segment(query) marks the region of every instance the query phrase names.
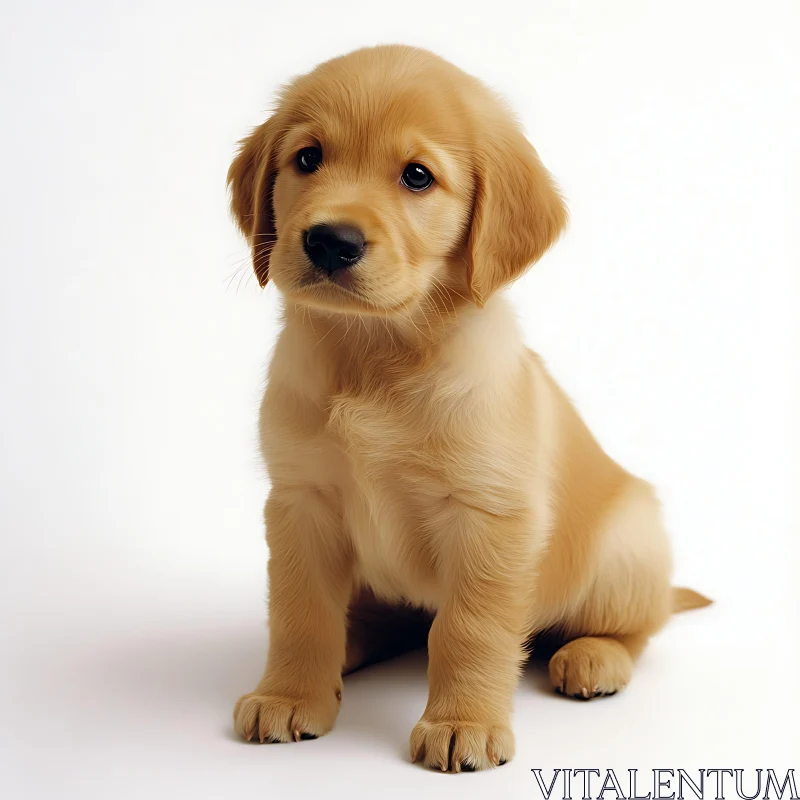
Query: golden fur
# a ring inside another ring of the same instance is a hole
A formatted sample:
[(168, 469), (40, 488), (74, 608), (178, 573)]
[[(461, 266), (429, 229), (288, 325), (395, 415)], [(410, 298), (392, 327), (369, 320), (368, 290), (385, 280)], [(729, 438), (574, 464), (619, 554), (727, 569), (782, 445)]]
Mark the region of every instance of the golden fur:
[[(503, 104), (478, 81), (428, 52), (400, 46), (365, 49), (323, 64), (283, 89), (273, 115), (245, 139), (229, 173), (234, 216), (251, 245), (259, 282), (273, 281), (285, 298), (284, 325), (274, 353), (261, 412), (262, 446), (272, 486), (265, 512), (269, 551), (269, 658), (261, 683), (235, 705), (235, 729), (246, 739), (283, 742), (326, 734), (340, 710), (343, 672), (428, 641), (430, 690), (427, 708), (411, 735), (411, 758), (443, 771), (497, 766), (513, 757), (510, 706), (529, 640), (547, 630), (563, 643), (549, 662), (555, 689), (579, 697), (613, 693), (627, 685), (636, 656), (673, 611), (707, 603), (695, 592), (670, 589), (670, 552), (653, 489), (604, 454), (538, 356), (525, 347), (501, 289), (542, 256), (566, 226), (567, 210), (550, 176)], [(366, 254), (340, 285), (313, 271), (302, 249), (303, 231), (320, 222), (355, 224), (368, 239)], [(436, 183), (424, 192), (410, 192), (399, 179), (409, 161), (430, 168)], [(294, 165), (298, 149), (318, 145), (325, 159), (319, 171), (306, 175)]]

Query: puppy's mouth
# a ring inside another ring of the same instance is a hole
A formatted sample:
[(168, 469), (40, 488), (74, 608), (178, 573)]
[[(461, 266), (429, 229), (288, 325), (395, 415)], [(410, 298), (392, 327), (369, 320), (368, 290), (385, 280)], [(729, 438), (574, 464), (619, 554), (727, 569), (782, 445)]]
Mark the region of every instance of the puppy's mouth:
[(375, 305), (361, 290), (358, 279), (351, 269), (339, 269), (329, 273), (317, 269), (309, 263), (295, 281), (289, 292), (296, 300), (331, 310), (347, 311), (347, 309), (366, 311)]
[(329, 274), (323, 273), (310, 266), (286, 293), (295, 300), (330, 312), (349, 313), (384, 316), (403, 312), (416, 302), (416, 297), (412, 296), (395, 303), (384, 304), (377, 301), (364, 291), (364, 287), (359, 285), (359, 279), (350, 269), (337, 270)]
[(358, 289), (358, 282), (352, 271), (348, 269), (341, 269), (328, 273), (320, 272), (309, 265), (306, 273), (299, 283), (298, 288), (302, 290), (307, 288), (324, 289), (329, 287), (335, 291), (338, 290), (352, 296), (364, 299)]
[(350, 269), (339, 269), (323, 277), (323, 280), (328, 282), (339, 288), (344, 290), (352, 294), (359, 294), (357, 290), (357, 281)]

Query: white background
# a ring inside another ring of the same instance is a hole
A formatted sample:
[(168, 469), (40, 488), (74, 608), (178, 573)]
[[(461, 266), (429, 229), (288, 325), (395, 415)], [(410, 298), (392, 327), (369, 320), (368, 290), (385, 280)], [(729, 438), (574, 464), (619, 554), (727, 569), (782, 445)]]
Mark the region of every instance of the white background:
[[(0, 269), (0, 433), (0, 794), (6, 797), (302, 797), (539, 797), (530, 769), (633, 767), (800, 767), (798, 762), (797, 407), (799, 222), (798, 132), (800, 15), (797, 3), (499, 2), (472, 8), (465, 1), (242, 2), (6, 3), (0, 28)], [(228, 217), (224, 177), (238, 139), (261, 120), (276, 86), (328, 57), (381, 41), (417, 44), (439, 52), (507, 94), (568, 198), (573, 220), (568, 235), (512, 292), (530, 345), (540, 351), (612, 456), (658, 485), (675, 542), (677, 580), (717, 599), (714, 608), (676, 617), (646, 652), (627, 692), (584, 705), (550, 695), (543, 669), (531, 666), (521, 681), (516, 704), (517, 759), (493, 773), (453, 776), (431, 774), (407, 762), (407, 738), (426, 701), (424, 656), (375, 668), (346, 680), (343, 711), (333, 734), (315, 742), (261, 747), (236, 742), (231, 726), (232, 703), (260, 677), (265, 648), (262, 506), (266, 488), (256, 452), (256, 410), (278, 314), (275, 289), (259, 290), (246, 262), (247, 250)]]

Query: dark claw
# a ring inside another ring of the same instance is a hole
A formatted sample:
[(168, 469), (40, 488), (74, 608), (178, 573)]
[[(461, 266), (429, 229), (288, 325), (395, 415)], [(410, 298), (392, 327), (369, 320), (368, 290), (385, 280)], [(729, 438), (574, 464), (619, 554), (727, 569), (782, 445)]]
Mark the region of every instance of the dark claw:
[(303, 740), (313, 740), (318, 738), (317, 735), (311, 733), (303, 732), (300, 735), (300, 739)]
[(501, 759), (498, 764), (498, 766), (501, 766), (506, 764), (508, 762), (504, 759)]
[(472, 765), (464, 762), (462, 762), (460, 766), (462, 772), (474, 772), (476, 768)]

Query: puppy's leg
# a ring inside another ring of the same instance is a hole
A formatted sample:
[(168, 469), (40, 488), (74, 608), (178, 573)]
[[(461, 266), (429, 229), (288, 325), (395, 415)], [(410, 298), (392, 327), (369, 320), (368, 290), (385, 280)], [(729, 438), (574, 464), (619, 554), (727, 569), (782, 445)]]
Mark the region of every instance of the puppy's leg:
[(346, 659), (343, 674), (348, 674), (366, 666), (386, 660), (425, 646), (433, 616), (422, 610), (406, 606), (391, 605), (376, 598), (370, 590), (365, 589), (358, 592), (351, 602), (348, 613)]
[(269, 651), (265, 673), (254, 692), (239, 699), (234, 710), (235, 730), (246, 739), (273, 742), (285, 742), (318, 737), (331, 729), (338, 713), (342, 689), (341, 674), (345, 656), (345, 635), (346, 613), (352, 585), (352, 559), (342, 528), (340, 508), (335, 494), (313, 487), (303, 489), (274, 487), (267, 502), (265, 513), (270, 551), (269, 571)]
[(524, 655), (526, 605), (529, 601), (530, 553), (525, 543), (530, 537), (517, 522), (462, 508), (453, 536), (453, 546), (443, 555), (445, 598), (433, 622), (429, 637), (429, 698), (425, 712), (411, 734), (410, 747), (412, 760), (443, 771), (473, 770), (497, 766), (511, 759), (514, 751), (514, 738), (510, 726), (512, 699)]
[(624, 688), (631, 679), (634, 661), (644, 649), (650, 636), (664, 624), (671, 612), (672, 594), (669, 581), (671, 562), (667, 537), (661, 523), (658, 506), (650, 486), (634, 479), (599, 531), (599, 547), (590, 586), (581, 603), (559, 627), (566, 642), (551, 658), (549, 666), (550, 679), (556, 690), (570, 696), (586, 699), (599, 695), (612, 694)]

